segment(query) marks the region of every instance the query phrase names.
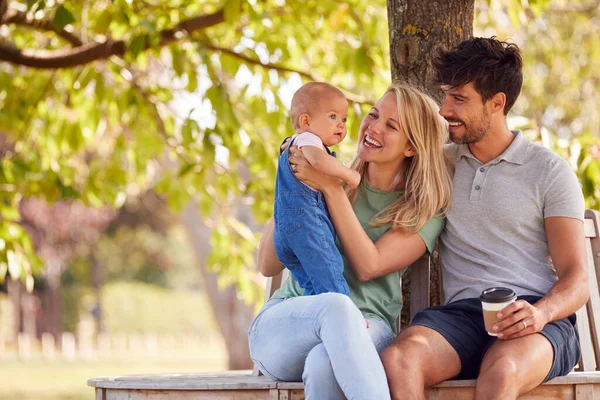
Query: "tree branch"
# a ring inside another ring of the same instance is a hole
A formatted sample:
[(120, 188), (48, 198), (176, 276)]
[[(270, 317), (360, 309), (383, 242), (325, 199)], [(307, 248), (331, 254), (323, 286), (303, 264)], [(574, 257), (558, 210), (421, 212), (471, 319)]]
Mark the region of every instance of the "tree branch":
[[(324, 81), (324, 79), (308, 73), (290, 68), (281, 65), (269, 63), (263, 63), (258, 59), (250, 57), (227, 48), (219, 47), (207, 42), (199, 41), (202, 46), (210, 50), (217, 51), (231, 56), (241, 60), (249, 64), (262, 66), (262, 67), (286, 73), (296, 73), (308, 80), (313, 81)], [(349, 92), (343, 89), (340, 89), (349, 101), (362, 104), (375, 104), (375, 102), (362, 96)]]
[(84, 42), (74, 34), (63, 29), (56, 29), (52, 21), (48, 20), (39, 20), (27, 17), (27, 14), (23, 12), (12, 12), (7, 15), (3, 21), (4, 24), (11, 24), (28, 27), (43, 31), (52, 31), (65, 40), (75, 46), (82, 46)]
[[(70, 49), (49, 51), (41, 50), (37, 51), (23, 50), (4, 44), (0, 44), (0, 61), (6, 61), (18, 65), (44, 69), (53, 69), (66, 68), (84, 65), (97, 60), (106, 59), (113, 55), (123, 56), (127, 48), (125, 40), (109, 41), (101, 43), (89, 43)], [(224, 22), (223, 9), (213, 14), (198, 16), (181, 22), (173, 28), (161, 32), (161, 41), (159, 46), (163, 46), (180, 38), (179, 34), (184, 32), (189, 34), (194, 31), (211, 27)]]

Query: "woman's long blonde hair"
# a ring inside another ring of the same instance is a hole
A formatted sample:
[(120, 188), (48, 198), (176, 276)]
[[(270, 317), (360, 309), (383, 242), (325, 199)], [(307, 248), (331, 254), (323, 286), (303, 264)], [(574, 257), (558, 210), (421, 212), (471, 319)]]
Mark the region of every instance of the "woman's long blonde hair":
[[(448, 124), (438, 113), (438, 106), (432, 98), (419, 90), (405, 83), (393, 83), (386, 92), (396, 94), (400, 128), (416, 151), (414, 156), (406, 159), (392, 183), (391, 190), (401, 190), (403, 182), (405, 193), (397, 201), (377, 214), (371, 223), (377, 226), (392, 223), (392, 229), (400, 228), (418, 231), (433, 217), (445, 215), (450, 207), (452, 195), (452, 179), (444, 153), (443, 145), (448, 141)], [(359, 172), (364, 181), (369, 163), (356, 157), (350, 167)], [(355, 201), (358, 190), (345, 188), (351, 202)]]

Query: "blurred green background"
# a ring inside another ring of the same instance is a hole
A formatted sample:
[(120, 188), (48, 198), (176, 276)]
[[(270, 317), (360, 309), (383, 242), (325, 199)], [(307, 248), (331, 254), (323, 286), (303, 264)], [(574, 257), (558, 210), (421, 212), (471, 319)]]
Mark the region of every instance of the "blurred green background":
[[(325, 80), (343, 88), (351, 102), (347, 139), (338, 150), (342, 161), (351, 161), (361, 118), (390, 82), (390, 56), (386, 1), (209, 0), (194, 2), (179, 0), (89, 0), (70, 2), (59, 0), (0, 0), (0, 315), (0, 399), (85, 399), (93, 396), (85, 381), (92, 377), (130, 373), (183, 372), (250, 368), (245, 331), (263, 298), (265, 280), (256, 271), (254, 256), (263, 223), (271, 216), (278, 144), (291, 133), (287, 109), (293, 93), (305, 80)], [(600, 209), (600, 113), (600, 14), (597, 1), (533, 0), (475, 0), (474, 36), (494, 36), (516, 42), (524, 51), (524, 89), (509, 117), (509, 125), (567, 158), (579, 177), (589, 208)]]

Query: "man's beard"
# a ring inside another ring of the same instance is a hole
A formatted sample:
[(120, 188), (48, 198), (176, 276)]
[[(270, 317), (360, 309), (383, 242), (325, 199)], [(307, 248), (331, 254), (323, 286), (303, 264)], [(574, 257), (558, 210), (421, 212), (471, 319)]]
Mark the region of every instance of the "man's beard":
[(460, 137), (455, 136), (450, 130), (450, 138), (453, 143), (458, 144), (470, 144), (478, 142), (484, 138), (488, 134), (491, 124), (490, 120), (485, 108), (482, 111), (482, 112), (475, 122), (469, 123), (469, 129), (463, 120), (452, 120), (455, 121), (460, 122), (464, 125), (465, 133)]

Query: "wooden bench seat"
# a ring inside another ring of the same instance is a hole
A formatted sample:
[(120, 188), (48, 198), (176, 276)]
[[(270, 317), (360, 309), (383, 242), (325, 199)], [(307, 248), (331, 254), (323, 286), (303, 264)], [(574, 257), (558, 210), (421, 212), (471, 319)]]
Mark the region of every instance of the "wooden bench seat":
[[(263, 376), (254, 376), (250, 370), (208, 374), (172, 374), (138, 375), (91, 379), (87, 384), (96, 387), (96, 400), (139, 400), (228, 399), (258, 399), (273, 400), (304, 399), (303, 383), (299, 382), (275, 382)], [(567, 376), (557, 378), (537, 388), (520, 399), (527, 400), (566, 399), (579, 400), (600, 399), (600, 374), (593, 372), (573, 372)], [(457, 380), (444, 382), (427, 390), (427, 400), (447, 399), (460, 400), (474, 399), (474, 380)]]
[[(303, 384), (299, 382), (275, 382), (259, 374), (255, 368), (255, 371), (233, 371), (208, 374), (174, 374), (134, 375), (89, 379), (88, 384), (96, 389), (96, 400), (126, 400), (158, 399), (162, 400), (203, 399), (229, 399), (254, 400), (258, 399), (279, 400), (304, 399)], [(600, 213), (587, 209), (585, 224), (586, 247), (588, 260), (590, 300), (577, 313), (577, 326), (580, 337), (582, 356), (576, 371), (565, 377), (556, 378), (521, 397), (526, 400), (566, 399), (581, 400), (600, 400), (600, 372), (595, 372), (600, 369), (600, 294), (599, 290), (600, 264)], [(411, 292), (411, 316), (429, 305), (429, 285), (430, 261), (428, 257), (423, 257), (412, 266)], [(473, 399), (475, 380), (450, 380), (442, 383), (427, 390), (427, 400), (445, 399), (460, 400)], [(266, 298), (270, 296), (287, 276), (285, 272), (268, 280)]]

